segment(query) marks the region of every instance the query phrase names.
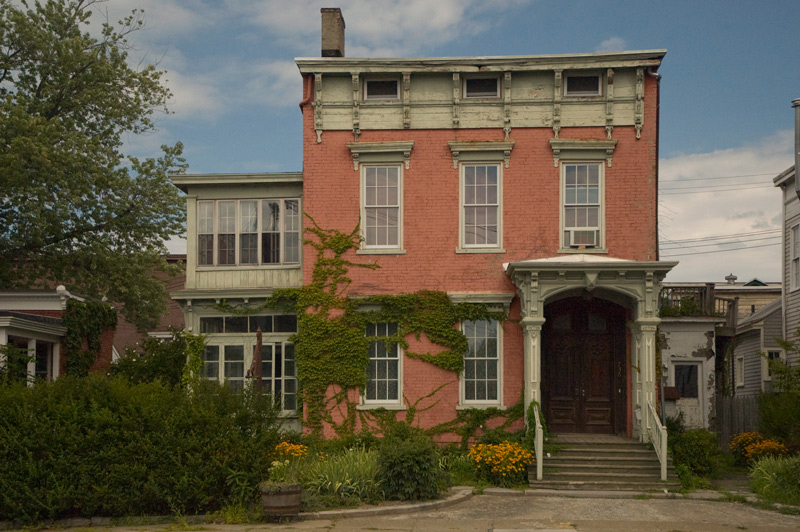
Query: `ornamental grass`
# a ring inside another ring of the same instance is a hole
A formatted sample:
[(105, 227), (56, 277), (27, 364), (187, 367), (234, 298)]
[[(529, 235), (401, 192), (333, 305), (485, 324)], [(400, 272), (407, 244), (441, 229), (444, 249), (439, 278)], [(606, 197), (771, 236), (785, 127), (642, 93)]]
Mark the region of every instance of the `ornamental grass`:
[(532, 452), (524, 448), (518, 443), (504, 442), (497, 444), (476, 444), (469, 450), (468, 457), (475, 466), (477, 478), (484, 480), (496, 486), (507, 487), (518, 485), (524, 483), (528, 466), (534, 463), (534, 457)]

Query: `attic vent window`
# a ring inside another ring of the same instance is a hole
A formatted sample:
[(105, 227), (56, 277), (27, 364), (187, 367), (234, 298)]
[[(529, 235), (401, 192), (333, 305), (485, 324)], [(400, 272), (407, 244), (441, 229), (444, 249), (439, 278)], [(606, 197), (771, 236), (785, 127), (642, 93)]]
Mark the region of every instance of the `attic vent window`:
[(466, 98), (499, 98), (499, 77), (483, 77), (481, 78), (466, 78), (464, 84), (464, 93)]
[(395, 79), (382, 79), (380, 80), (366, 80), (364, 84), (364, 100), (399, 100), (399, 81)]
[(572, 75), (568, 76), (567, 75), (565, 96), (597, 96), (601, 95), (601, 90), (600, 75), (583, 75), (577, 76)]

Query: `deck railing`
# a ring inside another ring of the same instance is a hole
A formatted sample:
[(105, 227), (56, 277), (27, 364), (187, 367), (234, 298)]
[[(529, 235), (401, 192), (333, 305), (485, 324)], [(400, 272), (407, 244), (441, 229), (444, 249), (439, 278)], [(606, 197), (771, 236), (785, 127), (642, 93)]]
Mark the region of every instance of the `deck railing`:
[(724, 317), (728, 327), (736, 326), (738, 309), (737, 298), (722, 298), (715, 295), (714, 283), (708, 283), (704, 286), (674, 286), (666, 287), (662, 290), (660, 299), (661, 313), (662, 317), (670, 316), (674, 317), (687, 316), (709, 316)]
[(660, 462), (661, 470), (661, 481), (667, 481), (667, 429), (661, 423), (657, 413), (652, 403), (648, 401), (647, 405), (646, 424), (646, 428), (648, 436), (655, 450)]
[(543, 476), (543, 427), (541, 423), (538, 405), (533, 408), (535, 423), (535, 436), (534, 447), (536, 466), (536, 480), (542, 480)]

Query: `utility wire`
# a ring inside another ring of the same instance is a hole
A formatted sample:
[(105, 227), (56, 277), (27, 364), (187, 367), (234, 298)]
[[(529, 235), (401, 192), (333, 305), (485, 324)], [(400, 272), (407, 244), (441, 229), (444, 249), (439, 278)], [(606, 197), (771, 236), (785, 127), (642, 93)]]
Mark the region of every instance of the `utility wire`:
[(743, 233), (738, 233), (723, 235), (718, 235), (677, 240), (665, 239), (672, 243), (676, 243), (703, 242), (713, 240), (717, 240), (740, 237), (745, 237), (759, 235), (763, 235), (782, 232), (780, 228), (774, 229)]
[(780, 242), (776, 243), (759, 245), (753, 246), (749, 246), (738, 248), (733, 248), (721, 250), (705, 251), (687, 253), (677, 254), (668, 254), (662, 256), (667, 258), (675, 257), (706, 254), (719, 253), (733, 251), (746, 250), (760, 248), (765, 247), (776, 246), (780, 244)]
[(777, 236), (765, 237), (726, 242), (719, 242), (711, 243), (686, 245), (680, 244), (674, 247), (666, 247), (661, 246), (661, 250), (675, 250), (681, 248), (691, 249), (715, 246), (722, 246), (752, 242), (760, 242), (769, 240), (773, 240), (776, 238), (780, 238), (780, 235)]

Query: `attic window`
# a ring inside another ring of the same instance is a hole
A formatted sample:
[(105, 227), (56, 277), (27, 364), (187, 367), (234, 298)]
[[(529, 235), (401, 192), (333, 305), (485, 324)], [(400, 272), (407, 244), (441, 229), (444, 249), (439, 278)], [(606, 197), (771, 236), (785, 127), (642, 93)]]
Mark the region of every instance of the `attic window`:
[(375, 79), (373, 80), (365, 80), (364, 85), (364, 100), (399, 100), (399, 81), (396, 79)]
[(468, 78), (464, 80), (464, 94), (466, 98), (499, 98), (499, 77), (493, 76), (491, 77)]
[(569, 75), (566, 79), (566, 87), (565, 96), (597, 96), (601, 95), (601, 90), (600, 75)]

